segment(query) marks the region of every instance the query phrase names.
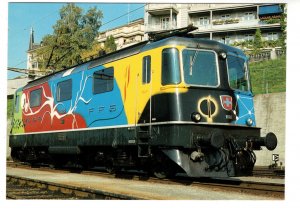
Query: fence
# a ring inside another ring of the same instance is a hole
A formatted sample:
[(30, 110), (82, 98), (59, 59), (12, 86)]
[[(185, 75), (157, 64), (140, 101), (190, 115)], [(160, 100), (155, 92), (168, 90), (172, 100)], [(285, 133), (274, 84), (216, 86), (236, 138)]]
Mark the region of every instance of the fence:
[(268, 49), (262, 50), (258, 53), (254, 54), (252, 50), (252, 52), (248, 52), (249, 60), (250, 62), (254, 62), (267, 60), (276, 59), (284, 55), (285, 55), (285, 51), (280, 48), (274, 48), (272, 49)]

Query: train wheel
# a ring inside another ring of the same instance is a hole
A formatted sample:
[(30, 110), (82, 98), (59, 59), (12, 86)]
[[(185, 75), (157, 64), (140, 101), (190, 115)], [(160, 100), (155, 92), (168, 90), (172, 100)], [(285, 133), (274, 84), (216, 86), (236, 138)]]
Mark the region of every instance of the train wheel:
[(113, 165), (113, 161), (111, 160), (112, 161), (107, 161), (105, 165), (105, 169), (108, 173), (113, 174), (115, 173), (115, 169)]
[(52, 164), (50, 165), (54, 166), (52, 167), (56, 169), (60, 169), (62, 168), (68, 163), (67, 158), (66, 160), (63, 156), (59, 155), (54, 155), (52, 158)]
[(175, 176), (176, 172), (175, 168), (171, 166), (156, 166), (155, 168), (154, 166), (153, 172), (154, 176), (160, 179), (170, 178), (171, 177)]
[(154, 169), (153, 173), (155, 177), (159, 178), (160, 179), (164, 179), (168, 177), (168, 173), (162, 169)]
[(154, 165), (153, 166), (152, 171), (154, 176), (160, 179), (168, 178), (171, 177), (175, 176), (177, 172), (177, 168), (175, 164), (167, 157), (162, 154), (160, 154), (155, 158), (157, 158)]
[(113, 167), (111, 166), (106, 166), (106, 168), (105, 168), (108, 173), (113, 174), (114, 174), (115, 171)]
[(13, 148), (12, 147), (11, 153), (11, 157), (14, 162), (20, 162), (20, 157), (19, 153), (20, 153), (17, 149)]

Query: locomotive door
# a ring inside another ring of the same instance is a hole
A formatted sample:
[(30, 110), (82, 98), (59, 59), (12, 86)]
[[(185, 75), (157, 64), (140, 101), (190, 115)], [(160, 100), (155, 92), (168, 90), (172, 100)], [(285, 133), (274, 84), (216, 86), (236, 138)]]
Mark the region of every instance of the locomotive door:
[(149, 153), (150, 146), (149, 144), (151, 139), (152, 129), (152, 85), (151, 76), (152, 72), (151, 67), (151, 56), (147, 55), (142, 58), (142, 67), (141, 78), (138, 78), (142, 81), (137, 85), (140, 85), (138, 96), (138, 103), (139, 101), (137, 112), (138, 116), (138, 120), (139, 126), (137, 134), (138, 146), (138, 157), (148, 157)]
[(151, 71), (151, 56), (149, 55), (144, 57), (143, 56), (142, 65), (142, 75), (141, 94), (141, 98), (142, 96), (144, 100), (142, 102), (146, 103), (145, 107), (143, 110), (144, 115), (143, 118), (144, 122), (149, 124), (150, 127), (151, 125), (151, 120), (152, 114), (151, 116), (152, 100), (152, 90)]

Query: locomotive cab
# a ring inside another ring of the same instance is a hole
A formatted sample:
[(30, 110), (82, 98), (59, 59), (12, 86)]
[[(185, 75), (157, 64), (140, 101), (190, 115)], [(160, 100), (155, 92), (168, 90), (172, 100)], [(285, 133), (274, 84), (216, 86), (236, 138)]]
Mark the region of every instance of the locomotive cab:
[[(241, 50), (213, 41), (187, 38), (174, 38), (165, 40), (166, 46), (161, 51), (161, 92), (151, 97), (151, 118), (157, 122), (152, 124), (154, 142), (170, 146), (166, 149), (162, 149), (165, 154), (178, 165), (190, 176), (196, 177), (203, 176), (214, 176), (221, 177), (226, 176), (247, 175), (251, 174), (256, 158), (253, 150), (260, 150), (262, 145), (271, 150), (275, 149), (277, 144), (276, 136), (272, 133), (268, 133), (266, 137), (260, 137), (260, 128), (256, 127), (253, 97), (251, 90), (250, 78), (247, 58)], [(161, 132), (159, 136), (155, 133)], [(156, 123), (160, 122), (159, 127)]]

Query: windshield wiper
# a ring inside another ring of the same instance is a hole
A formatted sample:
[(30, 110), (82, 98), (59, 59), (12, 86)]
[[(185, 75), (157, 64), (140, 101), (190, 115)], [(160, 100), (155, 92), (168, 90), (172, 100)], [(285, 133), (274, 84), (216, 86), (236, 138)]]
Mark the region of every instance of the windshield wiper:
[(192, 76), (193, 70), (193, 65), (195, 61), (196, 57), (197, 59), (198, 51), (195, 51), (195, 53), (193, 57), (191, 55), (190, 58), (190, 71), (189, 75)]

